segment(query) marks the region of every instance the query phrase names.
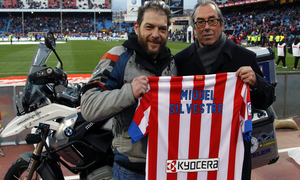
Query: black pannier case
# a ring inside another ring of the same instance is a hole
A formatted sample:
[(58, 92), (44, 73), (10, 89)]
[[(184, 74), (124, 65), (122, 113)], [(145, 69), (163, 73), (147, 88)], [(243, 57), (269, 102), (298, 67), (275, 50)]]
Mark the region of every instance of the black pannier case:
[[(252, 169), (260, 167), (266, 165), (275, 163), (279, 159), (275, 128), (274, 119), (274, 115), (270, 108), (266, 110), (261, 110), (252, 108), (253, 117), (252, 122), (253, 128), (251, 144), (251, 153)], [(275, 60), (275, 52), (271, 48), (261, 47), (248, 47), (246, 48), (256, 53), (257, 62), (263, 74), (265, 79), (270, 82), (275, 87), (277, 83), (276, 73)]]

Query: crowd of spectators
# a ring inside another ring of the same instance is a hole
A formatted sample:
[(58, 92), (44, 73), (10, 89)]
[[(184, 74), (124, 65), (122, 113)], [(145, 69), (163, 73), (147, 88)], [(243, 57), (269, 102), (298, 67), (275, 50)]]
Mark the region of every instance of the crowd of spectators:
[[(24, 33), (26, 34), (29, 32), (41, 32), (51, 30), (56, 33), (84, 33), (97, 32), (102, 29), (106, 29), (109, 31), (115, 30), (115, 24), (107, 28), (106, 22), (109, 21), (111, 22), (111, 16), (103, 16), (96, 19), (96, 29), (94, 32), (94, 19), (92, 14), (92, 16), (87, 13), (75, 14), (69, 15), (65, 14), (62, 19), (62, 23), (60, 21), (60, 16), (50, 16), (49, 13), (46, 16), (41, 13), (37, 14), (36, 13), (31, 15), (24, 18)], [(8, 32), (14, 34), (18, 34), (23, 33), (22, 24), (22, 16), (10, 15), (6, 20), (9, 24)], [(2, 23), (4, 28), (5, 21), (2, 18), (0, 21), (0, 28)], [(129, 26), (121, 26), (124, 28), (129, 29)], [(61, 25), (62, 24), (62, 28)]]
[(0, 19), (0, 30), (4, 28), (5, 26), (5, 22), (7, 22), (3, 19)]
[[(10, 9), (55, 9), (60, 9), (60, 4), (62, 1), (62, 9), (95, 9), (93, 8), (100, 9), (108, 9), (109, 5), (104, 3), (100, 3), (100, 1), (97, 3), (95, 0), (77, 0), (61, 0), (63, 1), (57, 0), (7, 0), (2, 0), (4, 1), (0, 1), (0, 10), (1, 8)], [(101, 2), (105, 2), (103, 1), (101, 1)]]
[[(293, 36), (300, 35), (300, 2), (294, 2), (296, 3), (284, 4), (277, 6), (261, 6), (258, 8), (249, 8), (250, 10), (240, 8), (236, 8), (233, 12), (232, 9), (229, 11), (223, 11), (225, 23), (224, 24), (226, 30), (231, 29), (230, 34), (227, 34), (228, 38), (232, 40), (237, 43), (242, 40), (246, 40), (248, 35), (253, 36), (260, 36), (262, 42), (267, 43), (270, 35), (273, 35), (275, 41), (276, 36), (283, 35), (286, 39), (291, 39), (295, 37)], [(169, 38), (174, 41), (186, 41), (186, 26), (184, 30), (180, 29), (169, 33)]]
[[(236, 10), (234, 11), (223, 12), (225, 21), (225, 29), (232, 29), (234, 33), (231, 35), (234, 37), (239, 37), (239, 39), (246, 39), (248, 35), (254, 35), (268, 38), (271, 34), (275, 36), (278, 35), (282, 35), (288, 37), (300, 34), (300, 7), (299, 2), (280, 5), (282, 6), (268, 6), (257, 8), (251, 8), (251, 10), (244, 9), (241, 11)], [(45, 30), (51, 30), (55, 32), (72, 33), (81, 33), (98, 32), (102, 29), (115, 32), (118, 30), (119, 24), (111, 24), (111, 17), (103, 14), (96, 19), (96, 26), (94, 26), (94, 22), (93, 15), (86, 13), (64, 13), (62, 21), (62, 28), (59, 16), (52, 16), (49, 14), (45, 15), (41, 13), (36, 15), (36, 13), (25, 17), (24, 24), (25, 34), (29, 32), (41, 32)], [(11, 22), (8, 31), (10, 33), (22, 33), (22, 17), (16, 15), (12, 15), (6, 19), (6, 23)], [(174, 32), (170, 32), (170, 37), (175, 40), (184, 40), (186, 35), (186, 29), (180, 29)], [(132, 30), (133, 24), (120, 24), (122, 30), (126, 32), (131, 32)], [(3, 19), (0, 19), (0, 29), (5, 26)], [(185, 28), (187, 28), (187, 24)]]
[(300, 35), (300, 7), (299, 3), (294, 3), (292, 4), (288, 4), (282, 5), (273, 9), (269, 7), (256, 9), (255, 10), (239, 12), (235, 11), (235, 12), (226, 13), (224, 17), (225, 19), (225, 29), (234, 29), (234, 32), (237, 36), (241, 33), (244, 39), (248, 35), (254, 35), (252, 34), (260, 35), (264, 34), (271, 35), (269, 34), (276, 35), (283, 35), (288, 37), (291, 35)]

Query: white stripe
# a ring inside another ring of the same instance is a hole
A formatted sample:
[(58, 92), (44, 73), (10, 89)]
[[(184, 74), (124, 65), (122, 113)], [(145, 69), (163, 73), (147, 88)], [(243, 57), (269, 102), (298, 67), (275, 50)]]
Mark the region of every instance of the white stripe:
[[(183, 134), (181, 131), (179, 131), (179, 138), (178, 159), (187, 159), (188, 156), (189, 158), (189, 148), (190, 136), (189, 132), (190, 134), (191, 113), (187, 113), (187, 109), (186, 105), (192, 103), (192, 100), (186, 99), (188, 100), (183, 99), (183, 101), (181, 98), (181, 102), (183, 110), (185, 113), (184, 114), (180, 114), (180, 130), (181, 130), (185, 131), (184, 132)], [(190, 77), (188, 78), (184, 76), (182, 82), (182, 90), (192, 90), (194, 86), (193, 82), (194, 78), (195, 77)], [(178, 179), (187, 179), (187, 173), (178, 173), (177, 175)]]
[[(201, 128), (200, 133), (201, 131), (200, 138), (200, 143), (199, 158), (209, 158), (210, 143), (211, 131), (211, 123), (212, 113), (207, 113), (207, 108), (206, 104), (211, 103), (212, 103), (212, 100), (206, 100), (204, 99), (202, 103), (205, 105), (204, 109), (205, 113), (202, 114), (201, 121)], [(215, 75), (208, 75), (210, 76), (205, 76), (205, 79), (204, 90), (213, 90), (212, 87), (214, 87), (215, 83), (216, 83), (215, 79)], [(198, 173), (198, 175), (197, 179), (200, 180), (207, 179), (207, 172), (202, 172), (204, 173)]]
[[(170, 91), (170, 81), (171, 77), (163, 77), (165, 78), (160, 77), (158, 90), (158, 120), (158, 133), (157, 152), (157, 164), (159, 164), (162, 166), (157, 166), (157, 175), (156, 179), (166, 179), (166, 157), (168, 157), (168, 140), (169, 128), (168, 130), (169, 124), (169, 113)], [(162, 90), (167, 92), (169, 93), (161, 93)], [(169, 94), (168, 96), (165, 94)]]
[(237, 166), (239, 164), (243, 164), (244, 159), (244, 155), (245, 151), (243, 143), (243, 134), (245, 127), (245, 120), (247, 120), (248, 116), (247, 95), (248, 96), (250, 96), (251, 95), (246, 93), (248, 93), (247, 89), (247, 85), (245, 83), (242, 88), (241, 96), (243, 97), (243, 101), (246, 105), (245, 108), (245, 114), (242, 114), (238, 117), (243, 119), (242, 120), (241, 127), (239, 128), (238, 137), (238, 142), (236, 152), (236, 163), (235, 161), (236, 167), (235, 174), (235, 179), (240, 180), (242, 176), (242, 166)]
[[(223, 108), (222, 112), (223, 112), (222, 116), (221, 135), (220, 142), (219, 157), (223, 157), (224, 158), (220, 159), (220, 163), (219, 167), (223, 167), (218, 170), (218, 179), (224, 179), (228, 174), (228, 165), (229, 159), (230, 145), (231, 144), (227, 142), (230, 142), (231, 133), (231, 126), (233, 114), (234, 102), (234, 97), (236, 89), (235, 87), (236, 83), (236, 79), (237, 78), (233, 79), (232, 75), (228, 74), (224, 92)], [(215, 89), (215, 93), (222, 93), (220, 92), (216, 92), (216, 90)]]
[(242, 171), (242, 166), (238, 166), (243, 164), (244, 156), (245, 151), (244, 146), (242, 142), (243, 142), (243, 136), (241, 130), (241, 129), (240, 127), (238, 134), (238, 142), (241, 142), (237, 144), (236, 153), (236, 159), (235, 163), (236, 169), (234, 173), (235, 173), (235, 178), (236, 180), (240, 180), (241, 179)]
[(142, 133), (143, 134), (147, 133), (146, 132), (146, 128), (148, 127), (149, 122), (149, 118), (151, 107), (150, 105), (148, 109), (144, 111), (144, 115), (142, 119), (140, 124), (138, 126)]

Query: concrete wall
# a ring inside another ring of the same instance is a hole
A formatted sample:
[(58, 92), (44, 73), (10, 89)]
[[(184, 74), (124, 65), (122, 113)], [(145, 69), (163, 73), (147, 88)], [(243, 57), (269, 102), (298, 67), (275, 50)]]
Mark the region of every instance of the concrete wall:
[(277, 85), (275, 89), (276, 96), (276, 100), (272, 105), (276, 114), (279, 120), (281, 118), (286, 118), (294, 116), (299, 116), (300, 112), (300, 72), (298, 71), (296, 72), (280, 72), (276, 73), (277, 75), (277, 81), (278, 81)]

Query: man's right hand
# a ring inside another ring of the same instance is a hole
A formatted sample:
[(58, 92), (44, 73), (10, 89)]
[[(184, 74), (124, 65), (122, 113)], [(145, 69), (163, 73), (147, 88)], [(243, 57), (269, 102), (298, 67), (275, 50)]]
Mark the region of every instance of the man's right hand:
[(136, 99), (137, 99), (145, 94), (147, 89), (149, 79), (145, 76), (139, 76), (141, 77), (134, 78), (132, 82), (131, 83), (133, 94), (135, 98)]

